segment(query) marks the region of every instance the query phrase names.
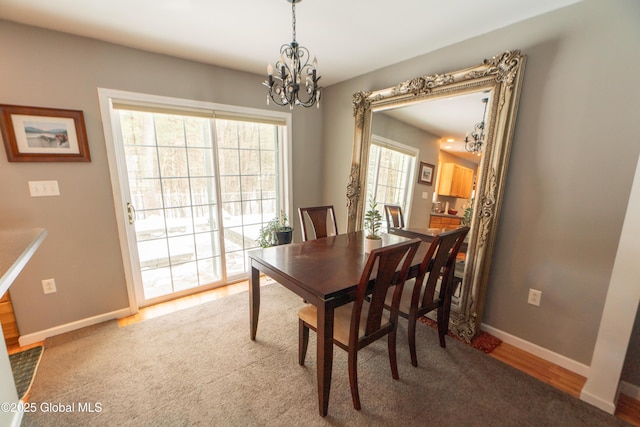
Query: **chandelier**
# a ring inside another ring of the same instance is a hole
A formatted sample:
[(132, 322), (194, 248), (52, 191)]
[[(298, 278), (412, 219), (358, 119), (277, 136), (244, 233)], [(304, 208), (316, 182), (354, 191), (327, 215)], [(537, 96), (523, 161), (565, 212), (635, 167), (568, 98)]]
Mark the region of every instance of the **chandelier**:
[(480, 101), (485, 104), (484, 111), (481, 122), (475, 124), (474, 129), (471, 134), (467, 133), (465, 139), (465, 147), (466, 151), (480, 155), (485, 141), (485, 135), (484, 131), (485, 127), (485, 119), (487, 106), (488, 102), (488, 98), (484, 98)]
[(296, 39), (296, 28), (295, 5), (303, 0), (286, 0), (292, 4), (293, 40), (290, 44), (283, 44), (280, 49), (280, 57), (275, 66), (277, 75), (273, 75), (274, 69), (270, 63), (267, 68), (268, 75), (267, 79), (263, 84), (268, 87), (267, 104), (271, 101), (280, 106), (289, 106), (292, 110), (295, 104), (305, 107), (311, 107), (317, 102), (318, 109), (321, 92), (317, 84), (320, 78), (317, 74), (317, 59), (313, 58), (313, 63), (309, 63), (310, 55), (308, 49), (299, 45)]

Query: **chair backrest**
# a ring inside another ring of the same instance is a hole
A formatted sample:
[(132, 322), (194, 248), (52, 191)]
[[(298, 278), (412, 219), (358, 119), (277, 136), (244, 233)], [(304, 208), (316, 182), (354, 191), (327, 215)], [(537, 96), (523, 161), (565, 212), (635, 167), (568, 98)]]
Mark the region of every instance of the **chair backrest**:
[[(358, 344), (357, 347), (362, 347), (391, 331), (397, 322), (399, 305), (403, 287), (413, 260), (421, 241), (420, 239), (412, 239), (407, 241), (375, 249), (371, 251), (358, 285), (351, 321), (350, 330), (349, 346)], [(391, 306), (390, 323), (382, 325), (382, 317), (385, 300), (388, 291), (391, 286), (395, 286), (393, 301)], [(363, 305), (365, 298), (369, 293), (369, 300), (368, 314), (366, 319), (361, 319)], [(360, 333), (364, 322), (364, 333)]]
[[(412, 307), (417, 307), (419, 311), (422, 307), (433, 306), (435, 299), (443, 301), (449, 291), (455, 268), (456, 257), (463, 242), (470, 229), (469, 227), (462, 227), (457, 229), (451, 230), (437, 235), (431, 244), (421, 264), (419, 272), (416, 278), (416, 283), (423, 283), (427, 275), (426, 283), (422, 286), (415, 286), (412, 298)], [(438, 279), (441, 279), (439, 291), (436, 298), (436, 290)]]
[[(299, 208), (299, 214), (302, 231), (302, 237), (303, 241), (321, 238), (329, 236), (330, 229), (328, 224), (332, 224), (333, 230), (336, 236), (338, 232), (334, 209), (332, 205), (322, 206)], [(305, 213), (309, 220), (313, 229), (315, 237), (309, 236), (307, 229), (307, 222), (305, 219)]]
[(401, 206), (395, 205), (386, 205), (385, 203), (384, 208), (387, 225), (387, 229), (396, 228), (402, 228), (405, 226), (404, 219)]

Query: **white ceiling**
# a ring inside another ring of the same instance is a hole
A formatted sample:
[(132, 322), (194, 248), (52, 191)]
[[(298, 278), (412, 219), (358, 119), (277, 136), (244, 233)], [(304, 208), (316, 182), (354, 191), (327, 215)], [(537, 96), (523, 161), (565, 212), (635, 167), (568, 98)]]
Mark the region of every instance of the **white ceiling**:
[[(440, 137), (440, 149), (446, 151), (477, 164), (481, 161), (478, 155), (465, 151), (464, 137), (473, 130), (475, 124), (483, 121), (485, 105), (482, 101), (483, 98), (490, 99), (490, 94), (485, 92), (476, 92), (469, 94), (422, 102), (400, 108), (396, 108), (375, 114), (384, 114), (392, 117)], [(453, 142), (448, 142), (447, 139), (453, 139)]]
[[(280, 46), (292, 40), (291, 2), (283, 0), (0, 0), (0, 18), (25, 24), (92, 38), (144, 50), (183, 58), (258, 74), (266, 74), (266, 66), (278, 59)], [(317, 57), (321, 86), (327, 86), (461, 41), (580, 1), (576, 0), (348, 0), (305, 0), (296, 5), (296, 40)], [(483, 105), (472, 99), (468, 109), (461, 105), (454, 107), (457, 112), (470, 109), (470, 116), (456, 114), (457, 122), (446, 128), (442, 117), (430, 125), (419, 123), (437, 135), (464, 134), (481, 118)], [(419, 117), (437, 117), (430, 113), (420, 112)]]
[[(149, 51), (156, 52), (259, 74), (266, 73), (266, 65), (278, 59), (280, 46), (292, 40), (291, 4), (285, 0), (0, 0), (0, 18), (21, 23), (88, 37)], [(305, 0), (296, 5), (297, 41), (318, 58), (322, 85), (327, 86), (443, 47), (580, 1), (576, 0), (351, 0)]]

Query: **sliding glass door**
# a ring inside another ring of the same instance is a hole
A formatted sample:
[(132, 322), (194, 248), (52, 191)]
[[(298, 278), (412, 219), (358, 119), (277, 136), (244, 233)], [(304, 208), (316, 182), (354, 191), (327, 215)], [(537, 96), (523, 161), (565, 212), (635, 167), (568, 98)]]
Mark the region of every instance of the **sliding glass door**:
[(281, 149), (286, 129), (281, 122), (245, 117), (239, 114), (216, 116), (214, 111), (195, 111), (175, 105), (170, 107), (119, 100), (111, 103), (111, 119), (118, 168), (121, 179), (121, 202), (127, 214), (126, 222), (132, 279), (134, 283), (137, 305), (142, 306), (197, 291), (222, 285), (232, 280), (247, 277), (247, 251), (257, 247), (256, 241), (260, 228), (286, 206), (281, 183), (285, 181)]
[(149, 300), (222, 280), (223, 274), (215, 167), (215, 155), (210, 123), (208, 119), (120, 109), (119, 117), (127, 169), (135, 233), (144, 300)]

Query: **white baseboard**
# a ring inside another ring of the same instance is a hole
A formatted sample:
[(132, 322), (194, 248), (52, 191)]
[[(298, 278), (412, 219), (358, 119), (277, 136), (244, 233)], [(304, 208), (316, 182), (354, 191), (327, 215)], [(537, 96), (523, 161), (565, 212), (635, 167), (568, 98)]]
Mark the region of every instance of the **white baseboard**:
[(620, 393), (640, 401), (640, 387), (637, 386), (624, 381), (621, 381), (620, 386)]
[(552, 363), (584, 377), (589, 377), (590, 367), (581, 363), (527, 341), (486, 324), (482, 324), (481, 329), (507, 343), (530, 353)]
[(614, 414), (616, 407), (616, 402), (604, 399), (592, 393), (587, 391), (583, 388), (580, 394), (580, 400), (581, 400), (594, 406), (610, 414)]
[(25, 335), (19, 337), (19, 345), (24, 346), (42, 341), (50, 337), (75, 330), (103, 322), (124, 317), (130, 315), (130, 308), (123, 309), (91, 317), (65, 324), (34, 333)]

